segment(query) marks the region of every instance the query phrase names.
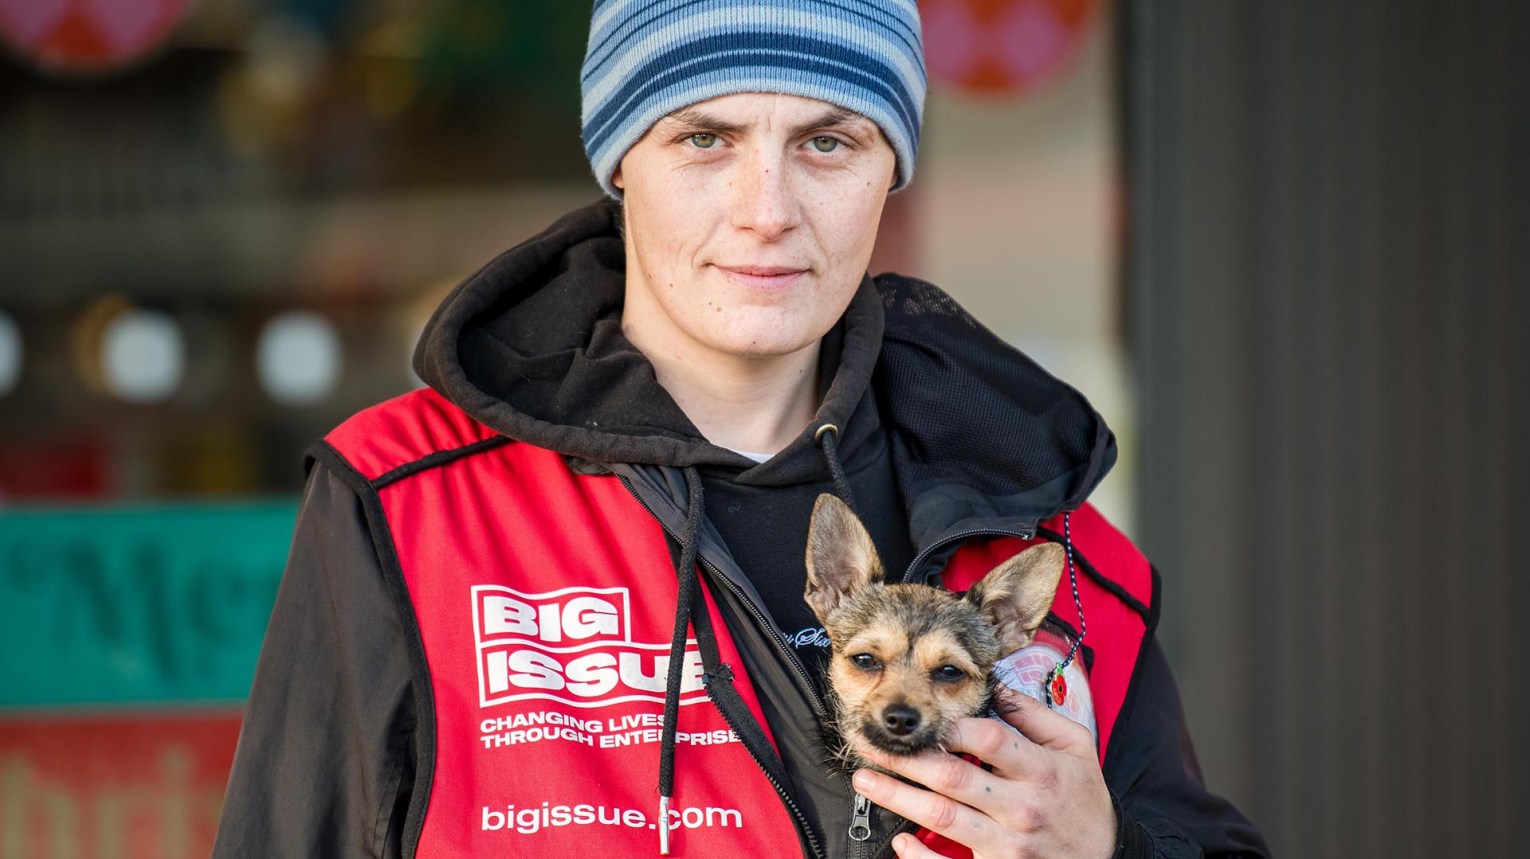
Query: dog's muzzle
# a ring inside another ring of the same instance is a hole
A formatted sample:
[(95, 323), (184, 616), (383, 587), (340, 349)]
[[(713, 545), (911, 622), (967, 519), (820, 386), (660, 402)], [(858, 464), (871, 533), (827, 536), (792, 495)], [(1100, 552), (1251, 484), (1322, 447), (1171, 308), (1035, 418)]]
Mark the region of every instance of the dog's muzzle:
[(939, 734), (931, 723), (915, 708), (905, 705), (893, 705), (883, 709), (878, 715), (868, 714), (859, 727), (859, 732), (869, 745), (879, 750), (890, 754), (904, 756), (916, 754), (935, 745), (939, 738)]

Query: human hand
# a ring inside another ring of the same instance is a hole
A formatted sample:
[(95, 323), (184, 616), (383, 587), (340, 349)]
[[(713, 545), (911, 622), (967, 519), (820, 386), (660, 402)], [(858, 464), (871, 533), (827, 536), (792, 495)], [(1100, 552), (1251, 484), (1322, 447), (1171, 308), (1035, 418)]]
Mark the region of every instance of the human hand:
[[(867, 799), (930, 830), (971, 848), (975, 859), (1042, 857), (1049, 859), (1109, 859), (1115, 852), (1116, 817), (1090, 732), (1031, 697), (999, 689), (1005, 720), (1023, 734), (1018, 735), (988, 717), (957, 720), (944, 745), (950, 753), (932, 750), (910, 757), (896, 757), (871, 750), (862, 752), (870, 762), (926, 786), (926, 790), (865, 768), (853, 776), (854, 788)], [(892, 843), (900, 859), (931, 859), (940, 855), (909, 834), (899, 834)], [(992, 773), (957, 756), (956, 752), (966, 752), (992, 765)]]

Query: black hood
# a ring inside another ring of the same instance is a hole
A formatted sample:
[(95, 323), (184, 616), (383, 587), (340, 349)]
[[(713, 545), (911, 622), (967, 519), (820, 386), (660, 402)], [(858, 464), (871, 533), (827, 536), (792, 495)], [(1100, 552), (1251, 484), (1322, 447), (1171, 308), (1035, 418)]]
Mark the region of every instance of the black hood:
[[(456, 288), (433, 314), (413, 358), (419, 377), (477, 420), (505, 435), (587, 461), (665, 466), (749, 467), (750, 460), (707, 442), (656, 380), (652, 365), (620, 331), (626, 260), (618, 226), (622, 211), (614, 201), (603, 201), (565, 216), (541, 234), (505, 252)], [(828, 353), (825, 391), (814, 427), (825, 421), (844, 426), (870, 381), (883, 317), (874, 286), (868, 277), (831, 337), (841, 345)], [(781, 464), (768, 463), (755, 471), (781, 472)], [(793, 444), (811, 443), (810, 429)]]
[(876, 281), (885, 311), (885, 334), (875, 379), (893, 439), (900, 483), (910, 507), (913, 540), (925, 548), (942, 532), (1029, 530), (1059, 512), (1077, 509), (1113, 466), (1117, 454), (1113, 434), (1083, 396), (986, 329), (940, 289), (921, 280), (882, 274)]
[[(1084, 398), (988, 331), (935, 286), (895, 275), (866, 278), (833, 336), (841, 342), (818, 417), (795, 444), (810, 444), (812, 429), (826, 421), (842, 426), (873, 384), (884, 423), (893, 442), (900, 486), (913, 518), (917, 546), (958, 522), (979, 529), (1000, 520), (1034, 522), (1080, 505), (1115, 460), (1114, 437)], [(415, 367), (421, 378), (478, 421), (508, 436), (594, 462), (666, 466), (748, 466), (737, 454), (708, 443), (658, 384), (651, 363), (622, 336), (620, 321), (625, 265), (618, 204), (604, 200), (563, 217), (541, 234), (499, 256), (456, 288), (433, 315), (416, 350)]]

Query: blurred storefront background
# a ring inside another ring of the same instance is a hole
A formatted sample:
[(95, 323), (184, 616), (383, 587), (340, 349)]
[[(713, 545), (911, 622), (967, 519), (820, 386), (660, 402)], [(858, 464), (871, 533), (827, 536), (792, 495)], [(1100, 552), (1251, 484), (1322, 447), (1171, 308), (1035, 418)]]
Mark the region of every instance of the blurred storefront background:
[[(912, 273), (943, 285), (992, 329), (1086, 393), (1116, 431), (1123, 456), (1095, 499), (1157, 562), (1166, 582), (1161, 638), (1177, 672), (1207, 778), (1262, 824), (1279, 856), (1513, 855), (1530, 747), (1523, 734), (1526, 579), (1517, 573), (1530, 477), (1530, 277), (1520, 245), (1530, 230), (1530, 113), (1513, 83), (1525, 79), (1530, 6), (1507, 1), (921, 0), (932, 83), (917, 182), (890, 200), (872, 268)], [(496, 254), (599, 195), (579, 145), (578, 80), (590, 3), (534, 0), (0, 0), (0, 857), (191, 857), (207, 855), (249, 681), (290, 538), (306, 447), (354, 411), (418, 385), (408, 365), (414, 340), (441, 295)]]
[[(207, 854), (252, 670), (289, 542), (306, 447), (354, 411), (418, 385), (409, 366), (414, 340), (443, 292), (497, 254), (598, 195), (579, 142), (578, 76), (590, 4), (488, 0), (0, 0), (0, 435), (0, 853), (0, 857), (193, 857)], [(918, 183), (891, 201), (873, 269), (911, 272), (945, 285), (996, 331), (1090, 394), (1130, 449), (1131, 427), (1120, 335), (1112, 8), (1098, 0), (930, 0), (922, 5), (933, 81)], [(1130, 523), (1130, 457), (1103, 490), (1111, 515)]]

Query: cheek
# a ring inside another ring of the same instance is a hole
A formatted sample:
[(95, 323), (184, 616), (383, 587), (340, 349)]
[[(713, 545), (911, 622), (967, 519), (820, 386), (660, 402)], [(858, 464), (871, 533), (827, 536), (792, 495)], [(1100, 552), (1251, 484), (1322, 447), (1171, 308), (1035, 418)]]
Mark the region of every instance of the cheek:
[(658, 276), (660, 270), (671, 274), (658, 287), (676, 280), (675, 271), (690, 265), (705, 242), (716, 220), (702, 203), (711, 195), (689, 187), (683, 173), (669, 183), (646, 182), (640, 187), (629, 187), (624, 204), (626, 221), (630, 238), (641, 262), (652, 276)]
[(877, 235), (886, 192), (870, 193), (867, 189), (856, 187), (830, 198), (815, 200), (809, 210), (817, 213), (817, 229), (826, 255), (834, 264), (861, 267), (868, 263)]
[(684, 236), (677, 227), (674, 213), (667, 208), (666, 200), (658, 199), (639, 199), (626, 202), (629, 209), (628, 226), (634, 247), (642, 264), (646, 267), (661, 265), (667, 266), (676, 255), (679, 247), (684, 243)]

